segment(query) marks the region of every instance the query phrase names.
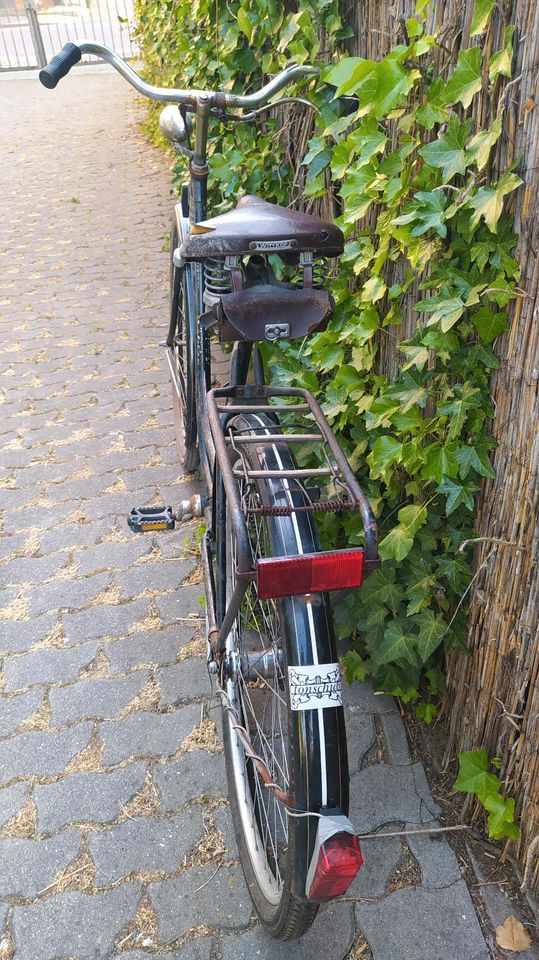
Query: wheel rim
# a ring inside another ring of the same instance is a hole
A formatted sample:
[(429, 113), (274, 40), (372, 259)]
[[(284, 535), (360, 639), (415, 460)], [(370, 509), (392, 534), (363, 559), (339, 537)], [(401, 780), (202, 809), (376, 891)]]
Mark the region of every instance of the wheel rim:
[[(257, 599), (255, 585), (250, 583), (235, 624), (226, 641), (227, 664), (233, 664), (233, 675), (226, 680), (226, 692), (236, 716), (226, 715), (232, 749), (230, 757), (238, 806), (244, 838), (254, 874), (265, 898), (276, 907), (281, 899), (288, 844), (288, 818), (284, 806), (276, 800), (274, 790), (265, 787), (253, 760), (247, 757), (242, 742), (233, 728), (237, 718), (247, 730), (254, 753), (261, 757), (275, 783), (287, 793), (291, 791), (287, 694), (284, 669), (281, 656), (282, 640), (278, 614), (274, 603)], [(257, 674), (257, 681), (243, 675), (241, 657), (247, 653), (273, 653), (273, 670), (271, 676)], [(267, 554), (265, 527), (260, 517), (250, 514), (248, 523), (253, 561)], [(227, 604), (234, 586), (235, 548), (229, 528), (226, 535), (229, 551), (227, 566)], [(243, 498), (249, 501), (257, 497), (253, 490)]]

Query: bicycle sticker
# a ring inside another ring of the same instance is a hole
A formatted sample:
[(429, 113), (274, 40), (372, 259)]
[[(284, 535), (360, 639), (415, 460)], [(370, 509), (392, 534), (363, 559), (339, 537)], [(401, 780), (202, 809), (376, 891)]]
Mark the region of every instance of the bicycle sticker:
[(296, 711), (301, 710), (335, 707), (342, 705), (342, 694), (339, 667), (338, 663), (292, 667), (288, 667), (291, 709)]

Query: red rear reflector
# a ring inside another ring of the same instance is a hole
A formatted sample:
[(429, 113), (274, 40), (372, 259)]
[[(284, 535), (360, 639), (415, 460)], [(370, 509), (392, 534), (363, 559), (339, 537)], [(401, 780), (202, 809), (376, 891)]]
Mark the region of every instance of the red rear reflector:
[(334, 835), (327, 841), (321, 845), (313, 879), (307, 894), (308, 900), (321, 901), (333, 898), (344, 894), (357, 874), (363, 862), (357, 836), (347, 832), (343, 832)]
[(259, 599), (264, 599), (360, 587), (363, 579), (363, 565), (364, 555), (362, 547), (353, 549), (287, 557), (262, 559), (257, 561), (257, 586)]

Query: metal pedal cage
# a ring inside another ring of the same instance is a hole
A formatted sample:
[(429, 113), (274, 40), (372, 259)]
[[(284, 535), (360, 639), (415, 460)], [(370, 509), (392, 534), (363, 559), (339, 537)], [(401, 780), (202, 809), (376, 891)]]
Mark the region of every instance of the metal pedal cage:
[[(343, 453), (320, 406), (312, 394), (303, 389), (256, 385), (243, 385), (216, 388), (207, 392), (207, 408), (209, 424), (215, 447), (216, 456), (222, 476), (232, 530), (237, 546), (236, 586), (219, 629), (215, 621), (215, 609), (208, 611), (210, 642), (215, 655), (220, 652), (232, 627), (249, 583), (256, 579), (256, 572), (253, 567), (246, 519), (239, 492), (238, 477), (230, 463), (225, 432), (228, 422), (237, 415), (257, 412), (274, 413), (311, 413), (320, 434), (285, 435), (280, 434), (266, 438), (273, 444), (321, 440), (327, 444), (344, 482), (350, 493), (349, 501), (340, 501), (339, 506), (354, 508), (360, 513), (365, 535), (364, 558), (364, 571), (366, 576), (381, 563), (377, 552), (376, 522), (372, 510)], [(248, 471), (251, 479), (279, 477), (298, 479), (322, 474), (326, 476), (334, 472), (325, 467), (311, 470), (280, 471), (268, 470)], [(209, 597), (213, 597), (213, 586), (210, 576), (209, 541), (202, 548), (205, 555), (203, 559), (204, 573), (210, 587)], [(297, 398), (304, 402), (298, 404), (269, 404), (271, 398)], [(236, 441), (249, 443), (256, 442), (253, 437), (237, 437)]]

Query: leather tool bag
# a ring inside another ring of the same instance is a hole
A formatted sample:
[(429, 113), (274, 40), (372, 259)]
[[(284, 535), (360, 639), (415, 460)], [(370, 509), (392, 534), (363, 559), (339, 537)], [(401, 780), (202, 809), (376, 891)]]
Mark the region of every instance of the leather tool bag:
[(302, 338), (311, 333), (325, 329), (333, 313), (334, 302), (328, 291), (310, 288), (287, 288), (266, 283), (221, 296), (220, 300), (201, 318), (206, 329), (217, 324), (219, 340), (223, 342), (243, 340), (254, 341)]

